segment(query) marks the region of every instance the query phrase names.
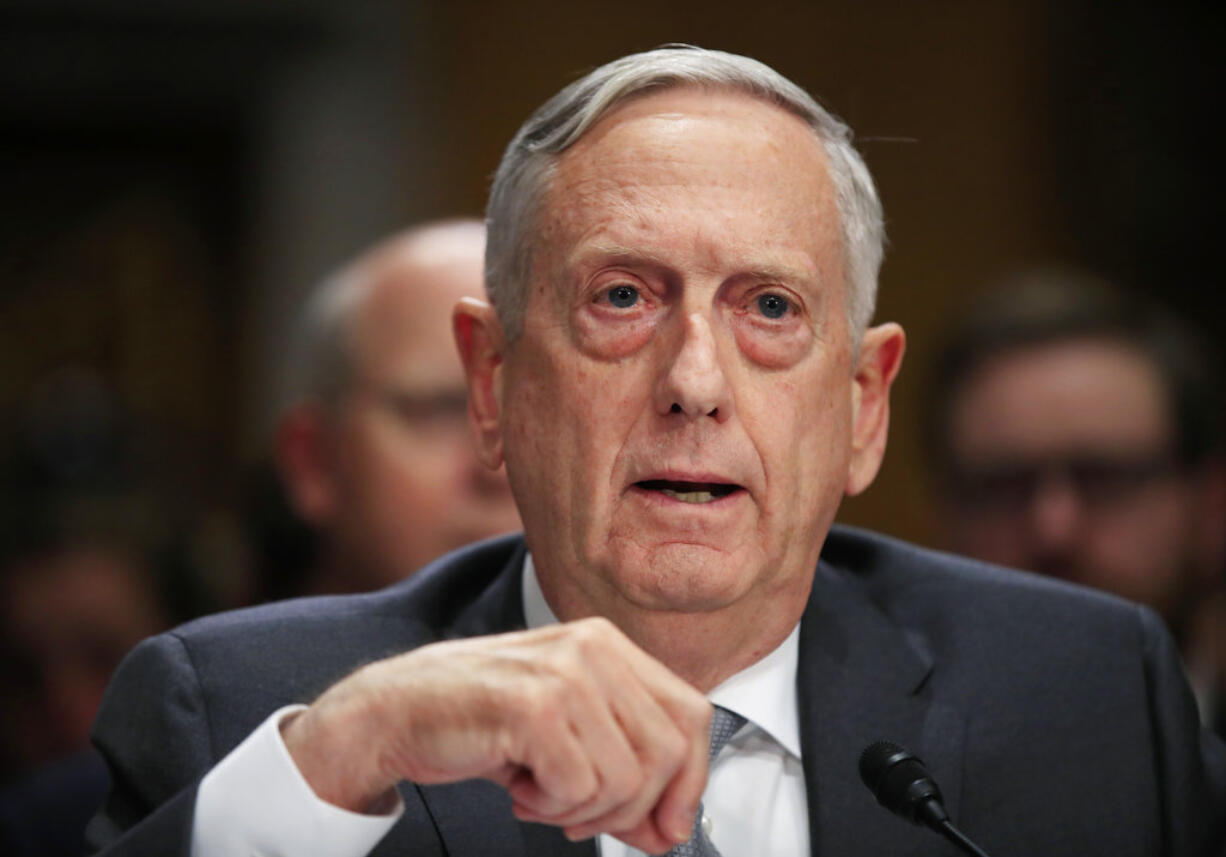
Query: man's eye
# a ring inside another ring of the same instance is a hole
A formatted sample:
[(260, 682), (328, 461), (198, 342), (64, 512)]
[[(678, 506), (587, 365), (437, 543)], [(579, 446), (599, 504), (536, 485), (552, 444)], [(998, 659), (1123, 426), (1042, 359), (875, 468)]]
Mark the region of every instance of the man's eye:
[(610, 304), (618, 308), (627, 308), (631, 307), (637, 303), (639, 299), (639, 291), (630, 285), (619, 285), (611, 288), (605, 293)]
[(783, 317), (788, 311), (789, 307), (789, 303), (787, 299), (777, 294), (768, 293), (759, 296), (756, 301), (759, 312), (768, 319), (778, 319)]

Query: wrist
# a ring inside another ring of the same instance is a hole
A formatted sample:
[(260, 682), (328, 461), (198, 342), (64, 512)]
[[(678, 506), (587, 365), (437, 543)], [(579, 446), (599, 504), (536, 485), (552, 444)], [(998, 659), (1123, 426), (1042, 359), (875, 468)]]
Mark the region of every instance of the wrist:
[(361, 706), (341, 703), (328, 698), (327, 694), (308, 709), (290, 714), (279, 724), (282, 740), (295, 766), (313, 792), (320, 800), (352, 812), (371, 815), (384, 815), (396, 805), (395, 781), (384, 774), (378, 765), (377, 730), (368, 727)]

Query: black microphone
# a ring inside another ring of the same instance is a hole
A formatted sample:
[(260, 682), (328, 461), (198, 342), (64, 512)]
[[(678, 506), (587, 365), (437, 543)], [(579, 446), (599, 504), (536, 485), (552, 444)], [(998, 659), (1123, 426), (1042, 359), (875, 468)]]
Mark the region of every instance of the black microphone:
[(883, 807), (913, 823), (928, 826), (973, 857), (989, 857), (953, 825), (944, 807), (941, 792), (921, 760), (898, 745), (888, 741), (878, 741), (865, 748), (860, 757), (859, 770), (861, 778)]

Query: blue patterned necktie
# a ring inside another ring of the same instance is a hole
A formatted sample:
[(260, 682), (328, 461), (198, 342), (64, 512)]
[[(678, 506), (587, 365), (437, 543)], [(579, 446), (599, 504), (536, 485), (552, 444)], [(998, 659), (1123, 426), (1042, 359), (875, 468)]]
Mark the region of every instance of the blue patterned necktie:
[[(714, 706), (710, 736), (709, 761), (713, 762), (720, 751), (728, 741), (746, 722), (745, 718), (719, 706)], [(688, 841), (669, 850), (664, 857), (720, 857), (719, 853), (702, 828), (704, 809), (700, 803), (695, 819), (691, 837)]]

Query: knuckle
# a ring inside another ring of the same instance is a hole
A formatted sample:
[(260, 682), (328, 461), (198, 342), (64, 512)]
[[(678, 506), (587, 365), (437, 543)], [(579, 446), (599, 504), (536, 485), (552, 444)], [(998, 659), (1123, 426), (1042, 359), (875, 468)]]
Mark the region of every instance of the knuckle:
[(691, 699), (681, 709), (681, 724), (690, 735), (698, 733), (705, 734), (710, 728), (713, 712), (710, 702), (701, 696), (697, 699)]
[(557, 645), (553, 646), (541, 660), (547, 672), (553, 675), (573, 680), (577, 676), (583, 673), (582, 667), (587, 646), (584, 642), (583, 632), (572, 632)]
[(620, 633), (615, 625), (611, 620), (604, 616), (592, 616), (582, 621), (595, 630), (598, 633), (604, 634), (613, 633)]
[(525, 725), (552, 731), (563, 728), (563, 722), (561, 701), (564, 697), (560, 683), (556, 681), (545, 680), (532, 683), (531, 688), (525, 688), (517, 697), (516, 711), (520, 719)]
[(620, 632), (610, 620), (602, 616), (595, 616), (583, 619), (576, 623), (576, 630), (581, 640), (588, 644), (606, 644), (612, 639), (620, 635)]
[(576, 649), (585, 656), (589, 656), (595, 653), (606, 650), (610, 644), (611, 636), (615, 629), (610, 622), (602, 617), (593, 617), (576, 622), (572, 636), (572, 640)]
[(641, 769), (636, 767), (623, 770), (609, 776), (606, 781), (606, 791), (613, 804), (622, 804), (639, 794), (646, 784), (646, 778)]
[(574, 650), (567, 649), (556, 653), (549, 660), (547, 677), (542, 683), (553, 704), (563, 704), (570, 695), (576, 692), (576, 686), (582, 684), (587, 679), (587, 672), (583, 664), (582, 656)]
[(555, 767), (543, 780), (542, 787), (541, 805), (544, 810), (541, 814), (554, 819), (564, 818), (594, 798), (597, 794), (599, 786), (595, 776), (588, 770)]
[(656, 751), (656, 759), (657, 765), (669, 771), (675, 770), (681, 766), (688, 757), (689, 749), (689, 743), (684, 736), (676, 732), (661, 736)]
[(587, 803), (597, 797), (599, 792), (599, 784), (595, 776), (589, 773), (574, 779), (570, 787), (566, 791), (564, 796), (573, 807)]

